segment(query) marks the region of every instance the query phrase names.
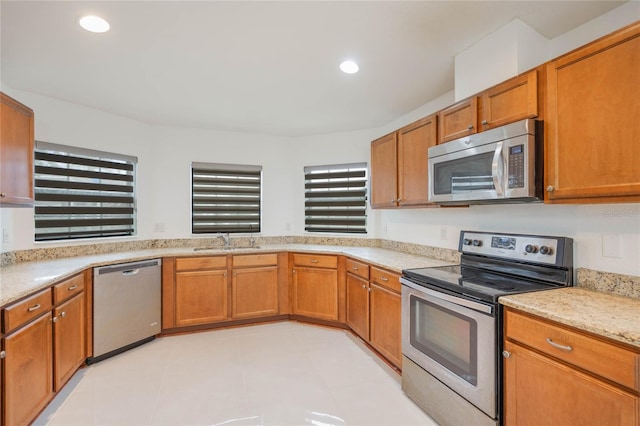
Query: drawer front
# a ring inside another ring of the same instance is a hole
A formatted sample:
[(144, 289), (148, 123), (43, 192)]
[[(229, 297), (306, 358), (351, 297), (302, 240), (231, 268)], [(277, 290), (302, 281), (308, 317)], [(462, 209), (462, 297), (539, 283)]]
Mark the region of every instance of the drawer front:
[(66, 299), (70, 297), (83, 291), (84, 289), (84, 274), (81, 273), (71, 278), (57, 284), (53, 288), (54, 300), (54, 304), (57, 304)]
[(216, 256), (212, 257), (204, 257), (182, 258), (176, 258), (176, 270), (179, 271), (188, 270), (211, 269), (219, 269), (226, 268), (226, 263), (227, 261), (226, 256)]
[(51, 309), (52, 305), (52, 297), (50, 288), (47, 289), (35, 294), (32, 296), (19, 302), (13, 304), (5, 308), (3, 313), (4, 321), (3, 330), (6, 334), (32, 319)]
[(356, 261), (351, 259), (346, 259), (346, 270), (350, 273), (363, 278), (367, 280), (369, 279), (369, 265), (361, 262)]
[(233, 256), (233, 267), (241, 267), (264, 266), (272, 266), (277, 265), (278, 261), (278, 256), (274, 253), (272, 254), (267, 254), (245, 255), (237, 255)]
[(389, 271), (372, 266), (370, 270), (370, 281), (387, 288), (397, 292), (401, 292), (400, 275)]
[(505, 332), (506, 338), (516, 341), (556, 358), (632, 389), (640, 392), (640, 354), (567, 329), (561, 326), (545, 322), (508, 310), (505, 317)]
[(293, 254), (293, 261), (294, 265), (299, 266), (304, 266), (326, 268), (337, 268), (338, 260), (337, 256), (327, 255)]

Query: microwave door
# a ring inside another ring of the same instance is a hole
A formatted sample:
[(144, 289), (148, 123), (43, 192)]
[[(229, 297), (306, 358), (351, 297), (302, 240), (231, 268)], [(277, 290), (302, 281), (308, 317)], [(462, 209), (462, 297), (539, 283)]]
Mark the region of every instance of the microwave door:
[[(429, 189), (429, 201), (434, 202), (462, 202), (472, 200), (485, 200), (498, 199), (504, 197), (505, 179), (503, 149), (498, 147), (499, 142), (470, 148), (436, 157), (430, 157), (428, 163), (430, 179), (428, 183)], [(497, 191), (503, 192), (500, 196)]]

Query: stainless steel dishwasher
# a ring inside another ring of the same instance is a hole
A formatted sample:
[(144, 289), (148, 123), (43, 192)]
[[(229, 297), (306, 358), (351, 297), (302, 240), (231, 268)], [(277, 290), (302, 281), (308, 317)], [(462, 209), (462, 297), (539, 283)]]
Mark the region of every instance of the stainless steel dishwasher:
[(127, 263), (94, 268), (93, 297), (93, 356), (86, 361), (93, 363), (117, 354), (152, 340), (161, 330), (161, 258), (143, 261)]

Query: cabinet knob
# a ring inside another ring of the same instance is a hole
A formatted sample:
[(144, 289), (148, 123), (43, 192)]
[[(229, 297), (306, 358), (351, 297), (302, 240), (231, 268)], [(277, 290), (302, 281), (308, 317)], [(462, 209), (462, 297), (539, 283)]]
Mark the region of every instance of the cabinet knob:
[(233, 274), (234, 277), (238, 275), (237, 274), (235, 271)]
[(58, 317), (52, 317), (51, 321), (54, 323), (57, 323), (58, 319)]
[(0, 198), (5, 198), (6, 197), (6, 193), (2, 192), (4, 193), (0, 193)]
[(399, 203), (402, 201), (401, 198), (398, 198), (397, 201)]
[(468, 130), (473, 130), (473, 125), (469, 125), (468, 128)]
[(6, 358), (6, 351), (0, 351), (0, 359), (2, 359)]
[(60, 313), (60, 316), (64, 318), (66, 316), (66, 312), (64, 311)]
[(553, 192), (555, 189), (555, 187), (551, 185), (550, 185), (546, 187), (546, 191), (549, 192)]
[(362, 288), (366, 289), (366, 285), (364, 284), (362, 284)]
[(395, 202), (395, 198), (392, 198), (391, 201), (392, 204), (396, 203)]
[(502, 356), (505, 358), (509, 358), (511, 355), (512, 354), (508, 351), (504, 350), (502, 353)]
[(487, 124), (488, 126), (488, 121), (486, 120), (482, 120), (481, 124), (486, 126)]

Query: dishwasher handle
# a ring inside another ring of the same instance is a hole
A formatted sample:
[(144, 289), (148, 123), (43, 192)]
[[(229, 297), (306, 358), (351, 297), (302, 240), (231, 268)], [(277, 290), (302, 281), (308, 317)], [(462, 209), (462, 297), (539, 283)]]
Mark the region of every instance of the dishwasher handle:
[(154, 259), (154, 260), (134, 262), (94, 268), (94, 276), (101, 276), (107, 274), (121, 272), (123, 276), (135, 275), (140, 272), (140, 270), (144, 268), (151, 267), (161, 266), (162, 262), (161, 259)]

